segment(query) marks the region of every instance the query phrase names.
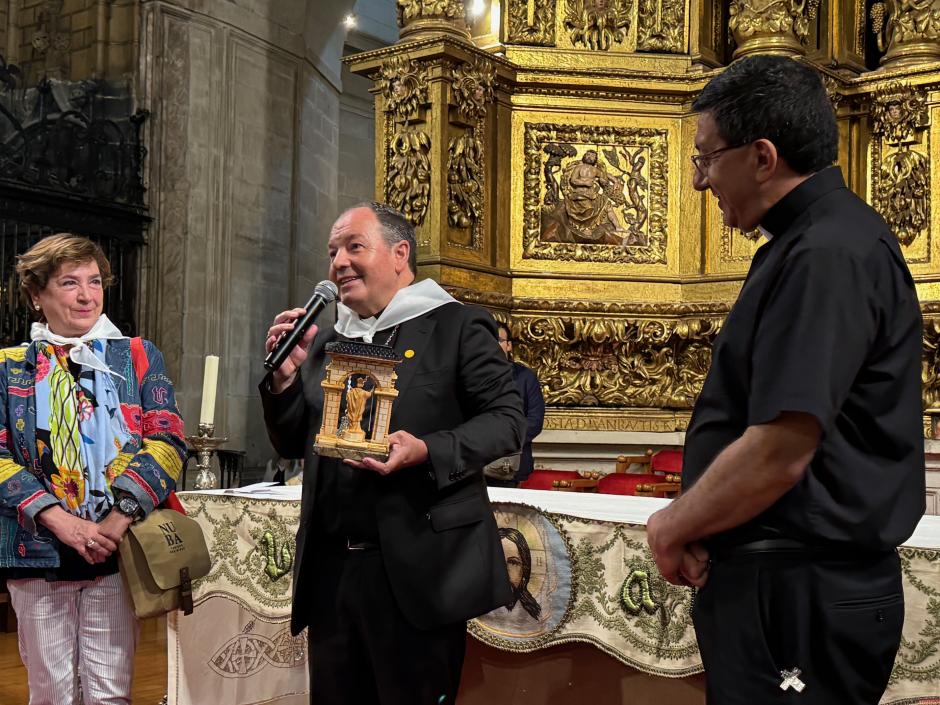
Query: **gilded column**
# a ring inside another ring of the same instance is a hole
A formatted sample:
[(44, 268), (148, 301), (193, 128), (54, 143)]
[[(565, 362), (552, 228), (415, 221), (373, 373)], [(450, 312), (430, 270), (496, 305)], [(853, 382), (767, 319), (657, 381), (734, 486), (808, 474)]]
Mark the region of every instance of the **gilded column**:
[(871, 9), (872, 30), (876, 35), (879, 49), (886, 53), (880, 62), (886, 66), (895, 67), (940, 60), (940, 0), (886, 0), (874, 4)]
[(819, 0), (732, 0), (729, 10), (729, 29), (737, 46), (733, 57), (738, 58), (752, 54), (804, 55), (806, 42), (809, 34), (809, 23), (816, 18)]
[(470, 34), (466, 21), (466, 13), (463, 0), (396, 0), (397, 12), (401, 41), (409, 41), (442, 35), (450, 35), (465, 40), (470, 40)]

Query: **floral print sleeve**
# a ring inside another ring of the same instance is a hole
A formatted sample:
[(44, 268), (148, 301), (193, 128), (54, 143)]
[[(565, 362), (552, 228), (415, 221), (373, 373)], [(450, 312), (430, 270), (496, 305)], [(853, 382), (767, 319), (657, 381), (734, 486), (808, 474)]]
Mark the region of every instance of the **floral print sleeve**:
[(141, 449), (132, 455), (125, 453), (118, 456), (109, 469), (109, 475), (113, 477), (112, 488), (129, 492), (137, 499), (146, 514), (162, 503), (174, 488), (186, 457), (186, 448), (184, 426), (177, 407), (173, 385), (167, 375), (162, 354), (150, 341), (143, 341), (148, 366), (140, 381), (140, 411), (122, 404), (122, 411), (132, 434), (141, 434)]
[(26, 347), (0, 349), (0, 512), (16, 516), (18, 523), (32, 533), (37, 531), (35, 520), (40, 511), (59, 502), (20, 460), (30, 461), (32, 449), (27, 447), (15, 448), (16, 438), (21, 438), (26, 425), (30, 421), (29, 412), (33, 388), (25, 383), (24, 367)]

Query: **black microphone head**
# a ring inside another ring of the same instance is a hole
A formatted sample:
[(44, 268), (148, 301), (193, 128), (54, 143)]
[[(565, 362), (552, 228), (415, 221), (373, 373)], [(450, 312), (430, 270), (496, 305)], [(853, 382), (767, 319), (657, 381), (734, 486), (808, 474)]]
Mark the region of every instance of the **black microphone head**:
[(338, 297), (338, 289), (335, 283), (329, 280), (322, 280), (315, 287), (314, 293), (318, 294), (324, 298), (326, 302), (332, 302)]

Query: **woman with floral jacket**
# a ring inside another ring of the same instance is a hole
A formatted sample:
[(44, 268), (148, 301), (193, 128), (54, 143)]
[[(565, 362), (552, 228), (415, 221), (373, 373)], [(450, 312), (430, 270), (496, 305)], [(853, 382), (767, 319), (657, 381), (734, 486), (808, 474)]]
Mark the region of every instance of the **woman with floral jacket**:
[(184, 430), (161, 353), (151, 342), (126, 338), (102, 312), (104, 290), (112, 281), (110, 266), (100, 247), (86, 238), (65, 234), (46, 237), (17, 259), (21, 294), (41, 320), (32, 325), (31, 344), (0, 350), (0, 564), (17, 618), (21, 658), (27, 669), (31, 705), (89, 705), (129, 703), (138, 625), (118, 571), (116, 550), (129, 526), (160, 505), (174, 488), (185, 458)]

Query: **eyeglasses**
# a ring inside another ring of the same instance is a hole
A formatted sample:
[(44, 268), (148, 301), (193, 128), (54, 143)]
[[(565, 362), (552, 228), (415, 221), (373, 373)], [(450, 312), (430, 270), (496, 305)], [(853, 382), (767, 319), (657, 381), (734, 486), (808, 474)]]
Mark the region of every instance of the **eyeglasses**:
[(745, 142), (740, 144), (720, 148), (704, 154), (692, 155), (691, 160), (693, 164), (700, 174), (705, 175), (712, 162), (717, 159), (722, 153), (749, 145), (752, 142)]

